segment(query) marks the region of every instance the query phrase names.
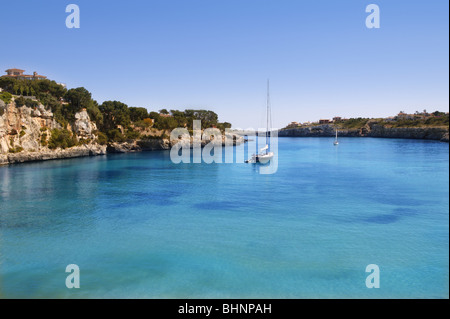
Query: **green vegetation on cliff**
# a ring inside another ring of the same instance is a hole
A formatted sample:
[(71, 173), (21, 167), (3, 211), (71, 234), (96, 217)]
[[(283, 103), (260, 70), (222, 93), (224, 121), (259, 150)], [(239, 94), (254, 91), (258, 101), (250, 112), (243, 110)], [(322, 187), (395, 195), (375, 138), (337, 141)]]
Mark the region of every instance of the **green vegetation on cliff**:
[(427, 117), (413, 116), (412, 118), (398, 119), (394, 121), (387, 121), (383, 119), (379, 123), (387, 127), (435, 127), (449, 127), (449, 114), (444, 113), (436, 111)]
[(26, 106), (32, 108), (37, 107), (39, 103), (36, 101), (31, 99), (27, 99), (21, 96), (20, 97), (15, 99), (15, 101), (16, 105), (20, 107), (21, 106)]
[(368, 122), (375, 123), (381, 125), (385, 127), (398, 128), (425, 127), (440, 127), (449, 126), (449, 115), (442, 112), (435, 112), (426, 117), (422, 116), (413, 116), (406, 118), (384, 119), (355, 118), (347, 119), (335, 123), (339, 128), (352, 129), (360, 129), (364, 127)]
[(49, 142), (48, 143), (49, 148), (52, 149), (61, 148), (63, 149), (72, 147), (77, 145), (78, 143), (77, 139), (76, 138), (71, 132), (66, 129), (53, 129), (51, 132), (51, 137)]
[[(450, 114), (438, 111), (431, 113), (421, 113), (417, 112), (414, 114), (405, 114), (401, 112), (398, 116), (387, 118), (357, 118), (341, 119), (325, 124), (329, 125), (333, 125), (341, 129), (358, 130), (362, 129), (369, 124), (377, 124), (387, 128), (414, 128), (437, 127), (449, 127), (449, 115)], [(317, 122), (308, 124), (297, 124), (294, 122), (284, 128), (287, 129), (302, 127), (312, 127), (313, 130), (315, 126), (322, 125)]]
[(341, 120), (338, 124), (340, 128), (355, 129), (359, 129), (365, 126), (369, 120), (368, 118), (351, 118), (349, 119)]
[(6, 104), (10, 103), (11, 99), (12, 99), (12, 95), (8, 92), (4, 92), (0, 93), (0, 100), (1, 100)]
[[(99, 131), (95, 132), (98, 137), (97, 142), (103, 144), (110, 142), (121, 142), (146, 137), (141, 132), (152, 130), (160, 136), (168, 136), (164, 133), (178, 127), (186, 127), (192, 131), (193, 120), (202, 120), (202, 128), (216, 127), (222, 130), (232, 127), (230, 123), (220, 123), (216, 112), (205, 110), (194, 110), (190, 109), (183, 111), (162, 109), (158, 112), (149, 112), (143, 107), (131, 107), (119, 101), (106, 101), (99, 105), (92, 97), (91, 93), (83, 87), (68, 89), (49, 79), (33, 81), (8, 77), (0, 77), (0, 87), (5, 91), (0, 94), (0, 98), (7, 104), (11, 101), (12, 94), (19, 95), (15, 100), (17, 106), (26, 106), (32, 108), (36, 107), (41, 103), (53, 113), (55, 120), (65, 129), (59, 130), (52, 130), (48, 144), (49, 148), (66, 148), (76, 145), (75, 138), (67, 128), (75, 119), (75, 114), (83, 109), (87, 111), (91, 120), (95, 122)], [(46, 135), (41, 141), (47, 141)]]

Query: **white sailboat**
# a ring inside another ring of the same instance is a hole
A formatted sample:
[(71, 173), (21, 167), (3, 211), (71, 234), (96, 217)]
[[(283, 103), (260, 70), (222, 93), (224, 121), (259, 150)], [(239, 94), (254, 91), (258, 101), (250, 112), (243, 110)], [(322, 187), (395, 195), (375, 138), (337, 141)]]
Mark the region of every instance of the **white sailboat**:
[(270, 117), (271, 116), (270, 111), (270, 104), (269, 83), (269, 79), (267, 82), (267, 113), (266, 115), (267, 119), (266, 128), (265, 139), (266, 145), (262, 148), (260, 150), (258, 154), (253, 154), (251, 159), (246, 162), (257, 163), (265, 164), (267, 163), (273, 158), (274, 154), (274, 152), (270, 151)]
[(339, 144), (338, 137), (338, 132), (336, 127), (336, 134), (335, 141), (333, 143), (334, 145), (338, 145)]

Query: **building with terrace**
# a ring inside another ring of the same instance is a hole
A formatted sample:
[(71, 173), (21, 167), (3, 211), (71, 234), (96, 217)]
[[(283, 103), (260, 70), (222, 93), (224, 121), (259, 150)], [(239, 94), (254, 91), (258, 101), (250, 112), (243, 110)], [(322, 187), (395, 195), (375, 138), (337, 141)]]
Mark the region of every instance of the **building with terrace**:
[(33, 72), (33, 75), (28, 75), (24, 74), (25, 70), (18, 69), (14, 68), (10, 69), (7, 69), (5, 72), (8, 74), (1, 76), (4, 77), (9, 77), (18, 79), (37, 80), (42, 80), (48, 78), (45, 76), (37, 74), (37, 72)]

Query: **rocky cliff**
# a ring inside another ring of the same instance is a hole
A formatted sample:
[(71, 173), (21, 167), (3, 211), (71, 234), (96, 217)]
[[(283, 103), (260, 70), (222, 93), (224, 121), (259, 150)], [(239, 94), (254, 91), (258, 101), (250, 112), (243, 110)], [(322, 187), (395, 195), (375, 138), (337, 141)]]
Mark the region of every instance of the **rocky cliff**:
[[(165, 150), (169, 150), (172, 146), (181, 141), (188, 144), (187, 145), (192, 148), (193, 146), (193, 136), (186, 136), (185, 139), (177, 140), (172, 140), (164, 138), (141, 139), (137, 140), (120, 143), (110, 143), (107, 148), (107, 153), (120, 153), (135, 152), (144, 151)], [(221, 145), (226, 147), (227, 143), (226, 137), (234, 145), (239, 145), (245, 142), (244, 137), (237, 135), (228, 135), (224, 134), (222, 137)], [(199, 145), (203, 147), (211, 141), (202, 140)]]
[(77, 141), (88, 140), (89, 142), (70, 148), (64, 149), (58, 148), (54, 149), (50, 149), (47, 145), (53, 129), (62, 129), (62, 126), (55, 120), (52, 112), (46, 109), (44, 105), (40, 104), (36, 107), (32, 108), (25, 106), (17, 106), (13, 99), (8, 105), (0, 100), (0, 165), (20, 162), (75, 157), (106, 154), (106, 147), (98, 144), (94, 142), (96, 138), (94, 132), (97, 129), (95, 123), (90, 120), (88, 113), (84, 110), (75, 114), (75, 121), (66, 128), (76, 136)]
[[(297, 128), (283, 129), (278, 132), (279, 137), (335, 137), (335, 128), (330, 125), (317, 125), (319, 126), (301, 127)], [(360, 130), (354, 129), (353, 130), (349, 129), (341, 130), (340, 128), (339, 132), (339, 136), (352, 137), (357, 137), (362, 136), (362, 132)]]
[[(393, 138), (420, 139), (439, 140), (445, 142), (449, 142), (449, 129), (441, 127), (387, 127), (378, 124), (375, 122), (368, 122), (364, 127), (357, 129), (338, 129), (339, 135), (341, 137), (370, 137)], [(331, 137), (335, 136), (335, 126), (327, 124), (323, 125), (312, 126), (287, 129), (283, 129), (278, 132), (278, 136), (283, 137)]]
[(149, 140), (137, 140), (120, 143), (115, 142), (113, 143), (109, 143), (107, 147), (107, 153), (123, 153), (134, 152), (147, 151), (162, 150), (166, 150), (170, 149), (171, 145), (168, 139), (151, 139)]
[(89, 145), (76, 146), (71, 148), (65, 149), (48, 150), (32, 151), (23, 151), (19, 153), (10, 154), (6, 155), (0, 155), (0, 165), (5, 164), (10, 164), (27, 162), (32, 161), (40, 161), (56, 159), (61, 159), (87, 156), (106, 155), (106, 146), (102, 146), (97, 144), (91, 144)]
[[(121, 143), (115, 142), (104, 145), (98, 144), (96, 135), (97, 125), (90, 118), (86, 110), (76, 113), (72, 122), (63, 127), (55, 120), (53, 113), (41, 104), (33, 108), (17, 105), (14, 99), (7, 105), (0, 99), (0, 165), (34, 161), (101, 155), (109, 153), (120, 153), (161, 150), (169, 150), (178, 140), (170, 140), (161, 136), (155, 136), (141, 135), (142, 137), (136, 140), (129, 140)], [(76, 146), (64, 148), (49, 147), (53, 130), (67, 129), (76, 141)], [(232, 144), (237, 145), (244, 142), (243, 136), (235, 136)], [(222, 144), (225, 145), (225, 136), (222, 136)], [(209, 142), (202, 141), (202, 146)], [(189, 141), (192, 145), (192, 136)]]

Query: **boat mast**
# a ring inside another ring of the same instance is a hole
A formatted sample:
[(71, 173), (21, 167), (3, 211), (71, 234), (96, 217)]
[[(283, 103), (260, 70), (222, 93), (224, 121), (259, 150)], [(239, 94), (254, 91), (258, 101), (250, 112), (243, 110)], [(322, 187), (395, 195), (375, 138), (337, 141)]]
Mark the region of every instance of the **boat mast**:
[(269, 128), (270, 107), (270, 101), (269, 84), (269, 78), (267, 81), (267, 111), (266, 118), (267, 116), (266, 129), (266, 145), (268, 145), (268, 151), (270, 151), (270, 147)]

